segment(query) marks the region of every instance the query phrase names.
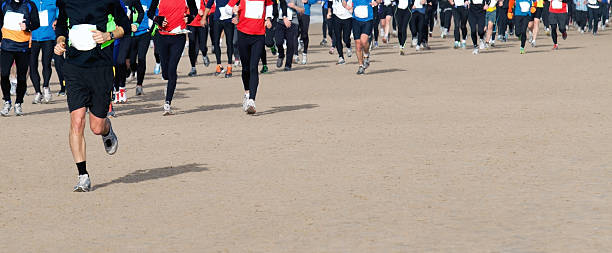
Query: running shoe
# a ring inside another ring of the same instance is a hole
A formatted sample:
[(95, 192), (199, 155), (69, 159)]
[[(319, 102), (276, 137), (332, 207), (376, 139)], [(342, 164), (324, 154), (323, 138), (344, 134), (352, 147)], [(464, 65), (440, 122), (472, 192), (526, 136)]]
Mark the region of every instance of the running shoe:
[(461, 48), (464, 49), (466, 48), (466, 43), (464, 39), (461, 43)]
[(247, 108), (246, 110), (247, 114), (255, 114), (256, 112), (256, 108), (255, 101), (253, 99), (249, 99), (247, 102)]
[(154, 74), (157, 75), (161, 73), (161, 64), (157, 63), (156, 62), (154, 69)]
[(525, 54), (525, 50), (522, 46), (520, 49), (520, 54)]
[(334, 47), (330, 47), (329, 52), (330, 56), (331, 55), (335, 53), (335, 51)]
[(197, 71), (195, 67), (192, 67), (189, 73), (188, 74), (189, 77), (195, 77), (197, 75)]
[(42, 94), (39, 92), (38, 91), (35, 95), (34, 100), (33, 98), (32, 104), (40, 104), (42, 101)]
[(455, 40), (453, 48), (456, 49), (460, 48), (461, 44), (460, 46), (460, 42), (456, 41)]
[(260, 72), (262, 74), (268, 73), (269, 70), (268, 69), (267, 65), (263, 65), (263, 66)]
[(532, 40), (530, 44), (531, 44), (531, 46), (535, 48), (536, 46), (536, 40)]
[(217, 65), (216, 70), (214, 74), (214, 76), (219, 76), (223, 71), (223, 67), (221, 65)]
[(294, 55), (293, 59), (293, 63), (298, 64), (299, 64), (299, 59), (298, 55)]
[(172, 110), (169, 102), (166, 102), (163, 107), (164, 111), (163, 116), (167, 116), (172, 115), (175, 113)]
[(433, 32), (429, 31), (429, 36), (430, 38), (433, 37)]
[(374, 47), (375, 49), (379, 47), (379, 45), (378, 41), (374, 41)]
[(136, 96), (144, 95), (143, 94), (143, 89), (142, 85), (137, 85), (136, 88)]
[(120, 88), (119, 93), (119, 103), (126, 103), (127, 101), (127, 95), (126, 88)]
[(421, 46), (417, 44), (415, 48), (415, 49), (417, 52), (421, 50)]
[(558, 50), (559, 49), (557, 44), (554, 44), (553, 48), (551, 49), (554, 50)]
[(339, 57), (339, 59), (337, 63), (337, 65), (342, 65), (346, 63), (343, 57)]
[(383, 44), (387, 44), (388, 42), (388, 36), (383, 36), (382, 40)]
[(73, 192), (89, 192), (91, 189), (91, 184), (90, 179), (88, 174), (78, 175), (78, 181), (75, 187), (74, 186)]
[(16, 94), (17, 80), (15, 79), (10, 79), (10, 86), (11, 84), (10, 93), (11, 95), (15, 96)]
[(479, 44), (479, 48), (480, 50), (484, 50), (485, 49), (485, 45), (484, 40), (481, 39), (479, 42), (481, 42)]
[(307, 54), (305, 53), (303, 53), (302, 56), (301, 64), (303, 65), (307, 64)]
[(114, 104), (118, 104), (119, 102), (119, 92), (115, 90), (114, 92), (113, 90), (113, 102)]
[(490, 44), (491, 47), (495, 47), (495, 40), (491, 40), (489, 44)]
[(400, 46), (399, 49), (399, 54), (401, 55), (405, 55), (404, 47), (402, 46)]
[(245, 93), (243, 97), (243, 104), (242, 102), (243, 111), (245, 111), (246, 112), (248, 108), (248, 101), (250, 96), (249, 95), (251, 94)]
[(131, 72), (128, 77), (127, 79), (127, 83), (129, 83), (133, 82), (136, 78), (136, 76), (134, 72)]
[(229, 65), (228, 64), (227, 69), (225, 74), (225, 78), (229, 78), (232, 77), (232, 67), (233, 66)]
[(291, 67), (286, 67), (288, 66), (284, 67), (284, 69), (282, 70), (287, 71), (291, 71)]
[(106, 136), (102, 135), (102, 139), (104, 146), (105, 150), (107, 154), (111, 155), (115, 154), (118, 148), (118, 140), (112, 128), (111, 120), (107, 118), (106, 120), (109, 124), (109, 131)]
[(431, 50), (431, 48), (427, 42), (425, 42), (423, 47), (428, 50)]
[(367, 69), (370, 65), (370, 60), (369, 55), (365, 56), (364, 54), (364, 68)]
[(9, 116), (10, 111), (12, 108), (12, 106), (11, 101), (5, 101), (4, 104), (3, 108), (0, 112), (0, 116), (1, 115), (5, 117)]
[(357, 73), (359, 75), (363, 75), (365, 74), (365, 70), (364, 66), (359, 66)]
[(270, 46), (270, 50), (273, 56), (276, 56), (277, 55), (277, 51), (276, 46), (272, 46), (271, 48)]
[(48, 103), (51, 102), (52, 98), (52, 95), (49, 87), (43, 87), (43, 101), (44, 103)]
[(57, 96), (66, 96), (66, 92), (64, 91), (59, 91), (57, 94)]
[(474, 47), (474, 49), (472, 53), (474, 55), (478, 55), (479, 53), (479, 48), (478, 47)]
[(241, 62), (239, 58), (235, 58), (234, 63), (234, 67), (238, 67), (241, 66)]
[(412, 39), (411, 47), (413, 47), (417, 46), (417, 44), (418, 40), (416, 39)]
[(326, 38), (322, 38), (324, 39), (320, 42), (320, 46), (326, 46), (328, 42), (327, 42)]
[(546, 35), (549, 36), (550, 36), (551, 33), (549, 28), (546, 28), (545, 31), (546, 31)]
[(204, 56), (203, 59), (203, 64), (206, 66), (204, 67), (208, 67), (210, 64), (210, 60), (208, 56)]
[(14, 112), (16, 116), (22, 116), (23, 114), (22, 103), (16, 103), (14, 107)]
[(568, 36), (567, 33), (568, 32), (563, 32), (562, 35), (563, 40), (566, 40)]
[(281, 68), (282, 67), (284, 58), (280, 58), (280, 56), (277, 60), (276, 65), (277, 68)]

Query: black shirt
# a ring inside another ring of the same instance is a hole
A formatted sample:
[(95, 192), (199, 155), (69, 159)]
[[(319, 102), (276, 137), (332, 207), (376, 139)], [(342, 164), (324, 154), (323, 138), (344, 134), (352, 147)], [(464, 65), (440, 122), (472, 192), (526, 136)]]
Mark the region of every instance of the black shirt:
[[(117, 26), (121, 26), (127, 35), (131, 32), (130, 22), (119, 0), (57, 0), (57, 6), (59, 10), (59, 14), (56, 26), (56, 35), (67, 37), (67, 46), (69, 39), (69, 28), (75, 25), (84, 24), (88, 24), (95, 25), (98, 31), (107, 32), (107, 26), (110, 22), (109, 15), (111, 15), (114, 22)], [(94, 49), (87, 51), (80, 51), (73, 47), (68, 46), (66, 53), (66, 63), (77, 65), (83, 67), (113, 66), (113, 42), (109, 45), (105, 47), (99, 44)]]

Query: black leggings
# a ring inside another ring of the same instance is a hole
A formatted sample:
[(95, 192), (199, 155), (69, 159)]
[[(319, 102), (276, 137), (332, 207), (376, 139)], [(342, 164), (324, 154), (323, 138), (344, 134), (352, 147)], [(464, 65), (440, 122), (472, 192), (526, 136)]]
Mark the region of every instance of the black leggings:
[(432, 5), (427, 7), (426, 11), (426, 15), (427, 19), (426, 20), (429, 28), (428, 32), (433, 32), (434, 26), (434, 19), (435, 19), (437, 15), (438, 3), (436, 2), (432, 2)]
[(478, 46), (478, 38), (484, 39), (485, 30), (486, 22), (486, 10), (483, 10), (482, 7), (472, 6), (474, 7), (470, 7), (468, 17), (471, 32), (471, 36), (474, 47)]
[[(398, 25), (398, 35), (399, 45), (403, 47), (404, 46), (407, 39), (407, 31), (409, 22), (411, 17), (411, 13), (409, 9), (405, 9), (397, 8), (397, 10), (395, 14), (394, 19), (397, 19)], [(375, 29), (378, 30), (377, 26)]]
[(521, 42), (521, 48), (525, 48), (526, 38), (526, 33), (529, 21), (530, 21), (530, 17), (528, 16), (514, 16), (513, 20), (515, 27), (515, 34), (520, 38)]
[(154, 45), (154, 56), (156, 63), (157, 64), (161, 64), (161, 60), (159, 55), (158, 44), (158, 39), (160, 35), (158, 34), (156, 34), (152, 36), (152, 38)]
[(229, 21), (215, 20), (213, 24), (213, 34), (212, 41), (215, 55), (218, 66), (221, 64), (221, 53), (220, 40), (221, 32), (224, 32), (225, 36), (226, 47), (228, 60), (228, 64), (233, 64), (233, 56), (234, 52), (233, 41), (234, 29), (235, 25)]
[[(559, 25), (551, 23), (550, 25), (551, 35), (552, 39), (554, 44), (557, 44), (557, 37), (558, 39), (557, 32), (557, 26)], [(562, 34), (566, 32), (565, 25), (562, 25), (558, 27), (560, 32), (562, 33)]]
[(142, 85), (143, 83), (146, 70), (146, 56), (149, 48), (151, 37), (148, 32), (141, 35), (135, 36), (131, 38), (131, 50), (130, 54), (134, 56), (129, 57), (132, 59), (136, 57), (137, 61), (131, 61), (131, 66), (132, 68), (136, 67), (137, 73), (137, 85)]
[(198, 53), (198, 49), (201, 51), (203, 56), (207, 56), (208, 49), (207, 45), (208, 31), (208, 24), (207, 26), (201, 27), (191, 26), (187, 26), (188, 30), (192, 32), (188, 34), (189, 42), (189, 46), (188, 50), (191, 67), (195, 67), (197, 59)]
[(250, 94), (249, 98), (255, 100), (259, 82), (258, 71), (258, 64), (264, 47), (265, 35), (250, 35), (238, 31), (238, 49), (240, 52), (240, 59), (243, 65), (242, 70), (242, 78), (244, 90), (248, 90)]
[(333, 40), (333, 29), (329, 22), (329, 21), (327, 18), (328, 8), (327, 8), (324, 6), (322, 6), (322, 17), (323, 15), (322, 30), (323, 38), (326, 39), (328, 34)]
[(350, 38), (352, 26), (352, 18), (345, 19), (341, 19), (334, 15), (332, 15), (334, 20), (334, 31), (336, 48), (338, 52), (339, 57), (344, 57), (343, 53), (343, 49), (342, 40), (345, 44), (348, 49), (352, 48), (351, 47), (351, 40)]
[(466, 7), (455, 7), (454, 9), (453, 7), (454, 29), (454, 37), (456, 42), (466, 40), (467, 36), (467, 29), (468, 11)]
[(373, 40), (377, 42), (379, 37), (379, 28), (380, 20), (378, 10), (378, 6), (374, 6), (376, 7), (373, 7), (373, 20), (372, 27), (373, 31), (372, 36), (373, 34)]
[(119, 45), (118, 50), (116, 61), (116, 74), (114, 78), (115, 79), (114, 86), (116, 91), (120, 88), (125, 88), (126, 84), (126, 78), (128, 71), (126, 63), (126, 60), (129, 54), (131, 46), (131, 38), (130, 36), (121, 38)]
[(160, 59), (161, 59), (162, 75), (164, 79), (168, 80), (167, 86), (166, 97), (166, 102), (171, 103), (176, 88), (177, 78), (177, 67), (181, 57), (186, 41), (186, 37), (183, 35), (162, 35), (160, 34), (156, 45), (159, 49)]
[(447, 29), (448, 30), (450, 30), (452, 15), (452, 8), (448, 8), (441, 11), (440, 18), (441, 26)]
[(413, 11), (412, 16), (410, 23), (412, 35), (412, 39), (417, 38), (417, 44), (421, 44), (426, 42), (427, 32), (427, 27), (425, 14), (418, 12), (414, 12)]
[(306, 54), (308, 53), (309, 38), (308, 34), (310, 22), (310, 17), (309, 15), (301, 14), (302, 15), (298, 15), (298, 17), (300, 28), (300, 32), (299, 36), (303, 42), (303, 53)]
[(10, 92), (11, 86), (9, 78), (10, 72), (13, 62), (15, 62), (17, 70), (17, 78), (16, 99), (15, 103), (23, 103), (23, 99), (25, 95), (27, 87), (26, 85), (27, 79), (27, 75), (29, 60), (29, 52), (14, 52), (1, 50), (0, 55), (0, 82), (2, 90), (3, 96), (4, 101), (11, 101), (11, 97)]
[[(275, 39), (278, 52), (278, 58), (286, 58), (286, 62), (285, 66), (291, 68), (292, 66), (292, 56), (296, 53), (297, 49), (297, 45), (298, 25), (292, 23), (288, 29), (285, 24), (279, 21), (276, 28), (275, 35)], [(287, 50), (286, 55), (283, 44), (286, 40)]]
[(52, 72), (51, 63), (51, 58), (55, 59), (55, 66), (62, 89), (62, 91), (64, 90), (63, 81), (62, 64), (63, 66), (63, 57), (54, 54), (54, 47), (56, 42), (52, 40), (47, 41), (32, 41), (31, 50), (31, 55), (29, 63), (30, 71), (30, 79), (34, 88), (37, 94), (41, 92), (40, 85), (41, 79), (38, 70), (38, 59), (42, 50), (42, 58), (41, 60), (43, 80), (43, 87), (48, 88)]

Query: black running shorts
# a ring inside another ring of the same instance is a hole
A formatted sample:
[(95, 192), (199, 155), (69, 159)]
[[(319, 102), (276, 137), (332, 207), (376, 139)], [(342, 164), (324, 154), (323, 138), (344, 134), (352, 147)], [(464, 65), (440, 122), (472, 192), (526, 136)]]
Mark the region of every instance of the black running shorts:
[(67, 63), (64, 66), (64, 75), (66, 86), (66, 91), (68, 106), (70, 112), (82, 108), (88, 108), (92, 114), (99, 118), (106, 118), (111, 100), (111, 94), (113, 87), (113, 80), (114, 74), (112, 66), (104, 66), (85, 68), (80, 67)]
[(549, 24), (556, 24), (560, 26), (565, 26), (567, 22), (567, 13), (549, 13)]
[(542, 17), (543, 8), (539, 7), (537, 7), (535, 13), (534, 12), (531, 16), (531, 19), (529, 20), (533, 21), (535, 19), (533, 18), (541, 19)]
[(388, 6), (383, 5), (379, 5), (380, 10), (381, 14), (379, 17), (381, 19), (383, 19), (387, 17), (388, 16), (393, 16), (394, 14), (393, 10), (393, 6), (391, 5), (386, 5)]
[(355, 40), (359, 40), (362, 34), (364, 34), (368, 36), (370, 36), (372, 32), (372, 20), (364, 21), (359, 21), (354, 18), (352, 20), (352, 28), (353, 36)]

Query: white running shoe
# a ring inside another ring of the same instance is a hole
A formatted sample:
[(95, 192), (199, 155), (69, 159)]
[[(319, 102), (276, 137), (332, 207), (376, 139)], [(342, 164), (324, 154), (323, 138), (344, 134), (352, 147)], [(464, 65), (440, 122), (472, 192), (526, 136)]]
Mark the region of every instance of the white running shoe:
[(42, 95), (39, 91), (38, 93), (36, 93), (34, 98), (32, 102), (32, 104), (40, 104), (42, 101)]
[(253, 99), (249, 99), (247, 102), (247, 111), (246, 109), (247, 114), (255, 114), (256, 112), (256, 108), (255, 101)]
[(114, 104), (118, 104), (119, 102), (119, 92), (115, 90), (116, 91), (113, 91), (114, 98), (113, 102)]
[(44, 89), (43, 87), (43, 101), (44, 103), (48, 103), (51, 102), (52, 98), (52, 95), (49, 87), (45, 87)]
[(11, 101), (5, 101), (3, 107), (4, 108), (0, 111), (0, 115), (4, 116), (5, 117), (9, 116), (10, 111), (12, 108), (12, 106)]
[(16, 116), (23, 116), (23, 112), (22, 105), (21, 103), (16, 103), (14, 107), (14, 111)]
[(307, 64), (307, 54), (305, 53), (302, 54), (302, 59), (301, 64), (303, 65)]
[(102, 139), (104, 146), (105, 150), (107, 154), (111, 155), (115, 154), (118, 148), (118, 140), (112, 128), (111, 120), (107, 118), (106, 120), (109, 124), (109, 131), (107, 135), (105, 136), (102, 135)]
[(484, 40), (481, 39), (480, 42), (479, 46), (480, 50), (481, 50), (485, 49), (485, 45)]
[(87, 192), (91, 190), (91, 184), (90, 179), (88, 174), (78, 175), (78, 181), (76, 186), (74, 187), (73, 192)]
[(127, 95), (126, 88), (120, 88), (119, 93), (119, 103), (126, 103), (127, 101)]
[(175, 114), (174, 113), (171, 109), (170, 103), (166, 102), (163, 107), (164, 111), (163, 116), (167, 116)]
[(420, 51), (421, 50), (421, 46), (417, 44), (415, 48), (417, 50), (415, 51)]
[(480, 54), (479, 53), (479, 49), (478, 48), (474, 48), (473, 52), (471, 53), (474, 55)]
[(247, 111), (247, 107), (248, 107), (247, 103), (249, 99), (249, 94), (247, 93), (245, 93), (243, 97), (243, 105), (242, 103), (243, 111), (247, 112), (245, 111)]
[(351, 48), (347, 48), (347, 57), (352, 57), (352, 52)]
[(154, 74), (157, 75), (161, 73), (161, 64), (157, 63), (156, 62), (154, 69)]
[(412, 39), (411, 47), (413, 47), (417, 46), (417, 41), (419, 40), (415, 39)]

